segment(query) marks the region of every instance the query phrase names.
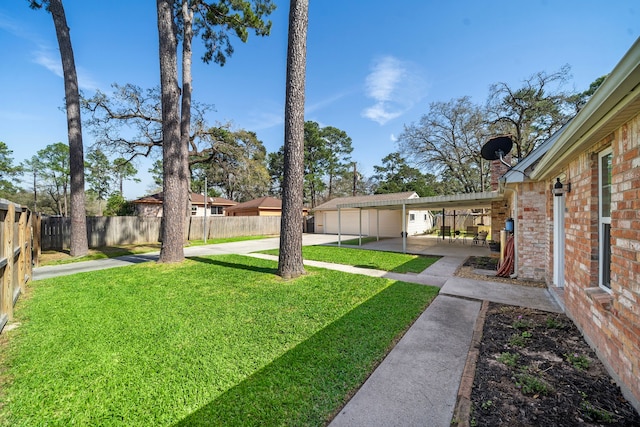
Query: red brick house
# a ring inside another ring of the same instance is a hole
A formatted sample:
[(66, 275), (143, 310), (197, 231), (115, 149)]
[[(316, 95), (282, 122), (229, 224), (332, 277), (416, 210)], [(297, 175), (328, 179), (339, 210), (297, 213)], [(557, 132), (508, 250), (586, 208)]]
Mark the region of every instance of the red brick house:
[[(265, 196), (235, 205), (226, 209), (226, 216), (281, 216), (282, 212), (282, 201), (278, 199), (269, 196)], [(308, 212), (308, 208), (303, 208), (303, 216), (307, 216)]]
[(580, 112), (558, 132), (525, 159), (502, 176), (500, 184), (509, 203), (492, 214), (492, 224), (504, 223), (505, 216), (515, 218), (515, 273), (518, 277), (545, 280), (550, 291), (565, 308), (567, 314), (576, 324), (635, 408), (640, 411), (640, 40), (637, 40)]
[[(150, 195), (132, 201), (136, 208), (136, 215), (141, 216), (162, 217), (163, 211), (163, 192)], [(224, 216), (226, 209), (237, 204), (237, 202), (218, 197), (208, 197), (206, 201), (207, 216)], [(205, 198), (202, 194), (190, 192), (191, 216), (204, 217), (205, 203)]]

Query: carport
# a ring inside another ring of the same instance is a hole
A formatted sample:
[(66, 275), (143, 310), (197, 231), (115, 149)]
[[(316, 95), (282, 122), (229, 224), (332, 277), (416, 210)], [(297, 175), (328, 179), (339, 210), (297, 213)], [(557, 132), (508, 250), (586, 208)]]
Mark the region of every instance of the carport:
[[(395, 201), (375, 201), (339, 204), (337, 205), (338, 213), (338, 244), (341, 245), (341, 209), (358, 209), (360, 214), (362, 209), (374, 209), (378, 211), (376, 217), (379, 222), (379, 210), (402, 210), (402, 233), (401, 231), (403, 253), (406, 253), (407, 247), (407, 233), (406, 214), (407, 208), (437, 211), (443, 211), (461, 209), (484, 209), (491, 208), (492, 202), (499, 201), (504, 199), (504, 194), (496, 191), (491, 192), (469, 193), (444, 196), (426, 197), (399, 200)], [(360, 221), (359, 239), (361, 244), (362, 232), (361, 214)], [(378, 222), (376, 229), (380, 230)], [(379, 234), (377, 238), (379, 241)]]

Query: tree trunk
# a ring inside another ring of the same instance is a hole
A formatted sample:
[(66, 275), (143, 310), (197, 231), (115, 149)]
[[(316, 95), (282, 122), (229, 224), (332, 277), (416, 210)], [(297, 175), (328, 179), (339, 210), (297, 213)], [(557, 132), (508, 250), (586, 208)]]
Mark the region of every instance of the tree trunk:
[[(186, 178), (184, 183), (183, 198), (182, 202), (184, 207), (185, 220), (188, 221), (191, 215), (190, 184), (190, 180), (191, 176), (188, 161), (189, 154), (190, 126), (192, 98), (192, 49), (193, 27), (193, 12), (189, 7), (189, 0), (183, 0), (182, 8), (184, 32), (183, 31), (182, 70), (182, 92), (181, 115), (180, 133), (182, 154), (186, 160), (184, 164)], [(188, 238), (185, 235), (184, 239)]]
[(184, 260), (183, 240), (184, 234), (184, 207), (185, 169), (184, 165), (187, 160), (181, 147), (179, 106), (180, 90), (178, 83), (176, 29), (173, 17), (171, 0), (157, 0), (161, 89), (163, 148), (163, 191), (162, 246), (159, 259), (161, 263), (180, 262)]
[(64, 79), (69, 144), (70, 172), (70, 191), (71, 195), (70, 202), (71, 221), (70, 238), (70, 255), (74, 257), (86, 255), (88, 251), (88, 243), (86, 223), (84, 180), (84, 163), (80, 108), (78, 82), (70, 36), (63, 5), (61, 0), (50, 0), (49, 9), (52, 15), (57, 36), (61, 56)]
[(302, 255), (303, 208), (304, 162), (304, 112), (305, 90), (306, 54), (306, 43), (308, 23), (308, 0), (290, 0), (286, 87), (283, 196), (278, 274), (286, 279), (297, 277), (305, 273)]

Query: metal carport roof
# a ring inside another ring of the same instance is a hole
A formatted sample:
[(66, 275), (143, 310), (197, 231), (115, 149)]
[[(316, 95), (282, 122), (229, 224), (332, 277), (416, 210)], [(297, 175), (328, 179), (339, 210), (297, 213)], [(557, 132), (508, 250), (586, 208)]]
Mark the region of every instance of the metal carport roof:
[(402, 221), (403, 252), (406, 253), (406, 242), (407, 238), (405, 213), (406, 209), (425, 210), (462, 209), (471, 209), (490, 208), (493, 201), (498, 201), (503, 200), (504, 196), (501, 192), (493, 191), (495, 192), (468, 193), (445, 196), (425, 197), (399, 200), (373, 201), (337, 204), (339, 225), (338, 240), (338, 244), (340, 244), (341, 227), (340, 224), (340, 213), (342, 209), (367, 209), (390, 210), (403, 210)]
[(444, 196), (424, 197), (391, 201), (373, 201), (353, 203), (338, 204), (337, 209), (363, 208), (393, 210), (398, 210), (403, 208), (429, 210), (454, 209), (469, 209), (490, 208), (493, 201), (499, 201), (503, 199), (504, 195), (496, 191), (492, 192), (468, 193)]

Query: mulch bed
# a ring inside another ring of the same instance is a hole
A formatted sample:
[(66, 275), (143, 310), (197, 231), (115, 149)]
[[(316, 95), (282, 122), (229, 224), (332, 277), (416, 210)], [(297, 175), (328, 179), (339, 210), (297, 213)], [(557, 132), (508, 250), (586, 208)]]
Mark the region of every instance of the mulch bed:
[(464, 267), (472, 267), (476, 269), (491, 270), (497, 270), (497, 266), (499, 261), (499, 257), (488, 257), (470, 256), (463, 264)]
[(471, 411), (469, 422), (472, 426), (640, 426), (640, 417), (625, 399), (595, 354), (586, 343), (578, 330), (566, 315), (498, 304), (490, 302), (485, 320), (471, 395)]
[(485, 281), (492, 281), (523, 286), (531, 287), (546, 288), (546, 284), (541, 281), (536, 281), (505, 277), (498, 277), (496, 276), (499, 257), (497, 256), (472, 256), (468, 258), (456, 272), (456, 276)]

